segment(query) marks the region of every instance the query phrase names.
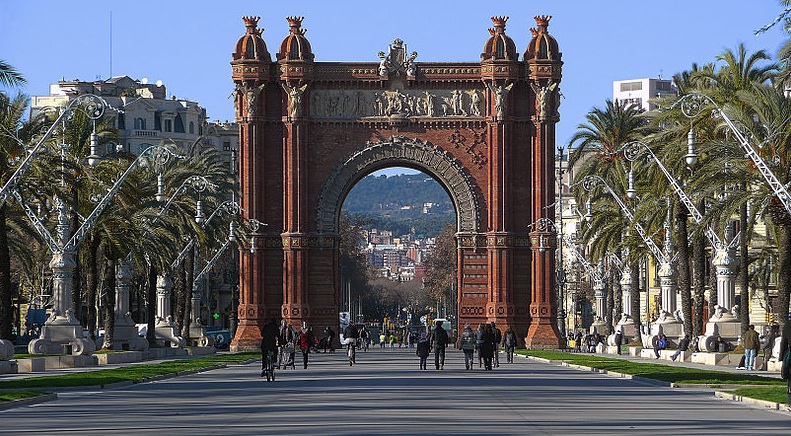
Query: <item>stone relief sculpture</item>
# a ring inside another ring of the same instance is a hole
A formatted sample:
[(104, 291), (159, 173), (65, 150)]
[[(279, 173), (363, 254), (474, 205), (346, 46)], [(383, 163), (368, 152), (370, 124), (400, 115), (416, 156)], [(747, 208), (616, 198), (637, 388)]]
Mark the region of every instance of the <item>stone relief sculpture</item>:
[(243, 86), (245, 98), (247, 102), (247, 116), (252, 117), (256, 115), (257, 99), (260, 93), (266, 85), (262, 84), (257, 86), (248, 84)]
[(473, 116), (481, 116), (480, 105), (480, 96), (477, 90), (467, 91), (470, 96), (470, 109), (469, 113)]
[[(384, 91), (362, 90), (321, 90), (311, 89), (310, 116), (318, 118), (353, 118), (376, 117), (478, 117), (482, 116), (481, 91), (476, 89), (470, 90), (457, 89), (453, 90), (400, 90)], [(295, 90), (290, 90), (289, 95)]]
[(504, 117), (504, 107), (507, 96), (514, 84), (512, 83), (506, 86), (502, 85), (486, 84), (495, 96), (495, 112), (498, 119)]
[(546, 86), (541, 86), (534, 83), (530, 84), (534, 92), (539, 103), (538, 108), (539, 110), (538, 117), (548, 117), (554, 115), (556, 110), (555, 103), (554, 92), (557, 88), (558, 84), (555, 82), (550, 80)]
[(285, 83), (283, 83), (282, 86), (284, 90), (285, 90), (289, 97), (289, 113), (292, 118), (298, 118), (301, 114), (302, 96), (308, 85), (304, 84), (300, 86), (296, 86), (292, 87)]

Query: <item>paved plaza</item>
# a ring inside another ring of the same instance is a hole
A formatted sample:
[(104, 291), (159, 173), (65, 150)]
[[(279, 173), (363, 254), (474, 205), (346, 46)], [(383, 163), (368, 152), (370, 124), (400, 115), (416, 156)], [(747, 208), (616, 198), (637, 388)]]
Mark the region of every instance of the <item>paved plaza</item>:
[(358, 353), (356, 366), (350, 367), (344, 353), (312, 354), (309, 369), (278, 370), (276, 383), (261, 381), (259, 363), (237, 366), (115, 389), (59, 392), (57, 400), (0, 411), (0, 433), (26, 434), (50, 432), (57, 434), (139, 434), (188, 435), (238, 434), (360, 435), (383, 434), (608, 434), (732, 434), (790, 434), (791, 415), (714, 398), (711, 391), (666, 388), (516, 357), (514, 364), (503, 364), (493, 371), (465, 371), (461, 352), (450, 349), (444, 371), (419, 371), (413, 349), (377, 349)]

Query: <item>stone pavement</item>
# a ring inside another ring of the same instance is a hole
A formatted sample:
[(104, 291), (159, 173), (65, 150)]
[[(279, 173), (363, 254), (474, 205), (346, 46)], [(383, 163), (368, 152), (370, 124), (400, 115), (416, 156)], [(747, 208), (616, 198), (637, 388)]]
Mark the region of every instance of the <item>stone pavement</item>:
[(375, 349), (357, 354), (358, 365), (350, 367), (344, 353), (312, 354), (309, 369), (280, 370), (274, 383), (262, 381), (258, 364), (231, 367), (191, 375), (113, 389), (61, 392), (55, 401), (0, 411), (0, 432), (23, 434), (47, 431), (62, 434), (144, 434), (148, 433), (201, 435), (220, 434), (335, 434), (339, 435), (408, 434), (633, 434), (640, 431), (644, 434), (789, 434), (791, 415), (714, 398), (710, 391), (671, 389), (517, 357), (514, 364), (503, 364), (494, 371), (464, 371), (462, 353), (449, 349), (445, 371), (419, 371), (414, 349)]

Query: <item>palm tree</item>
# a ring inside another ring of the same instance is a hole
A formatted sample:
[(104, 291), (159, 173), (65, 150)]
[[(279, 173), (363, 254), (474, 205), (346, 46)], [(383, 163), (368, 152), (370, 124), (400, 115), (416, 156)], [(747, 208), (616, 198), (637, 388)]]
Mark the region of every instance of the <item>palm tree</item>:
[[(12, 339), (12, 313), (11, 254), (27, 262), (32, 262), (34, 258), (29, 248), (29, 241), (34, 240), (35, 235), (18, 208), (4, 201), (0, 206), (0, 339)], [(26, 146), (37, 134), (43, 123), (41, 116), (26, 121), (22, 121), (30, 100), (21, 93), (12, 99), (0, 91), (0, 184), (4, 184), (15, 170), (13, 162), (19, 162), (24, 155)], [(25, 179), (20, 188), (37, 185), (33, 179)], [(38, 170), (34, 167), (29, 173), (33, 174)], [(0, 63), (0, 69), (6, 64)]]
[[(727, 107), (729, 112), (738, 113), (745, 127), (755, 124), (752, 120), (754, 111), (742, 96), (752, 93), (759, 88), (768, 88), (767, 84), (777, 73), (776, 64), (758, 65), (771, 59), (763, 49), (749, 55), (743, 44), (740, 44), (735, 52), (727, 50), (716, 58), (725, 64), (717, 71), (709, 70), (698, 74), (699, 84), (707, 95)], [(742, 233), (739, 246), (740, 262), (737, 284), (740, 288), (740, 315), (742, 331), (746, 331), (750, 323), (749, 316), (750, 297), (749, 290), (749, 246), (755, 221), (748, 216), (748, 205), (757, 200), (748, 194), (756, 183), (763, 184), (747, 166), (737, 164), (736, 179), (732, 178), (734, 172), (725, 170), (726, 178), (719, 176), (723, 174), (721, 162), (717, 162), (720, 168), (714, 171), (698, 172), (698, 186), (702, 183), (708, 186), (709, 194), (715, 194), (710, 189), (729, 190), (728, 200), (721, 203), (719, 208), (709, 208), (715, 215), (721, 217), (722, 226), (730, 222), (730, 216), (734, 214), (739, 215), (739, 227)], [(725, 130), (717, 135), (718, 140), (711, 145), (717, 145), (717, 150), (711, 150), (709, 158), (716, 157), (731, 154), (738, 163), (738, 156), (743, 154), (740, 145), (734, 142), (729, 131)]]
[(25, 84), (26, 80), (23, 75), (10, 65), (2, 60), (0, 60), (0, 85), (11, 86), (17, 86)]
[[(630, 105), (625, 105), (607, 100), (604, 109), (594, 108), (586, 116), (587, 124), (578, 124), (578, 129), (569, 142), (569, 148), (573, 150), (569, 158), (569, 167), (581, 162), (575, 178), (575, 185), (589, 175), (598, 175), (613, 189), (622, 189), (626, 184), (625, 176), (627, 172), (623, 159), (618, 159), (617, 155), (623, 145), (642, 138), (640, 131), (646, 123), (637, 107)], [(582, 240), (590, 244), (591, 262), (606, 257), (607, 253), (615, 251), (622, 247), (635, 244), (633, 239), (623, 239), (624, 230), (631, 226), (613, 200), (606, 191), (600, 191), (590, 199), (596, 206), (590, 227), (582, 226)], [(639, 281), (634, 279), (632, 290), (632, 311), (634, 315), (636, 336), (640, 337), (639, 296)], [(634, 272), (639, 272), (637, 250), (632, 250), (632, 255), (626, 261), (632, 263)], [(575, 193), (578, 199), (582, 193), (579, 186)]]

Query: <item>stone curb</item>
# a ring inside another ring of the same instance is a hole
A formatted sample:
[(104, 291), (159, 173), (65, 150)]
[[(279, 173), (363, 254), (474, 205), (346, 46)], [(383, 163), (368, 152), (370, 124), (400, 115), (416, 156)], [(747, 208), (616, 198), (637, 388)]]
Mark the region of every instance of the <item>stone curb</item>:
[(28, 405), (37, 404), (58, 399), (57, 394), (54, 393), (16, 400), (9, 401), (0, 403), (0, 410), (4, 410)]
[(791, 405), (756, 399), (751, 398), (720, 391), (715, 391), (715, 397), (737, 402), (740, 402), (763, 407), (782, 412), (791, 413)]

